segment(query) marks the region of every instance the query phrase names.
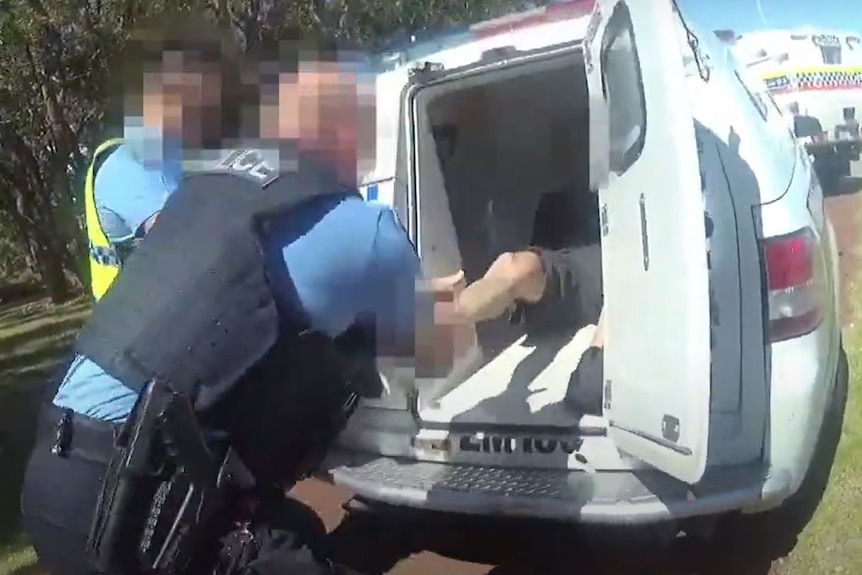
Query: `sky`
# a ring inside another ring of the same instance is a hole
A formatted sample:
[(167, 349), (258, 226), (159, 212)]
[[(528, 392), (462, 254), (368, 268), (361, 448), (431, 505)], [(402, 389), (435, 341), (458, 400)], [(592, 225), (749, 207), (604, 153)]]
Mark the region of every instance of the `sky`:
[(838, 31), (856, 32), (862, 35), (862, 11), (859, 0), (760, 0), (763, 18), (760, 13), (757, 0), (677, 0), (683, 13), (697, 22), (699, 26), (709, 29), (733, 29), (742, 33), (762, 29), (784, 29), (808, 26), (831, 29)]

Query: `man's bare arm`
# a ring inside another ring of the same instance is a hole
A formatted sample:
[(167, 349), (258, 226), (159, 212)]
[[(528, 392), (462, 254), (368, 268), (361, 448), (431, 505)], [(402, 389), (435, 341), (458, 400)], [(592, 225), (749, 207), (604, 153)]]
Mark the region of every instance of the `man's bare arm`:
[(154, 224), (157, 219), (160, 212), (156, 212), (156, 213), (146, 220), (142, 226), (144, 234), (148, 233)]
[(599, 348), (603, 348), (605, 344), (605, 324), (606, 326), (605, 318), (606, 314), (604, 308), (602, 308), (596, 328), (594, 332), (593, 338), (591, 343), (591, 347)]

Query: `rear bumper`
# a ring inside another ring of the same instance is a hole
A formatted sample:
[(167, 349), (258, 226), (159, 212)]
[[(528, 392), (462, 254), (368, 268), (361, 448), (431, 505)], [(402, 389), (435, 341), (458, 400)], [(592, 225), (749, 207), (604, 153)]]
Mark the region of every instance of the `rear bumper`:
[(367, 501), (427, 510), (487, 516), (515, 516), (609, 525), (646, 524), (715, 514), (761, 506), (771, 507), (790, 495), (790, 476), (786, 473), (767, 472), (761, 465), (728, 467), (713, 472), (694, 488), (653, 470), (630, 472), (595, 472), (487, 467), (421, 462), (376, 456), (363, 463), (336, 467), (329, 472), (333, 482), (350, 490), (359, 498)]

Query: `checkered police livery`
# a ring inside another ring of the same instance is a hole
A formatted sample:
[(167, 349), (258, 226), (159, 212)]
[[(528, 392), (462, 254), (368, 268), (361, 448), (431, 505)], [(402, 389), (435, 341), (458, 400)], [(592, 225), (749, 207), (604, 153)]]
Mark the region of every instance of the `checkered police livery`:
[(766, 76), (764, 80), (770, 91), (777, 93), (795, 91), (862, 88), (862, 67), (844, 68), (829, 68), (814, 70), (802, 70), (792, 73)]

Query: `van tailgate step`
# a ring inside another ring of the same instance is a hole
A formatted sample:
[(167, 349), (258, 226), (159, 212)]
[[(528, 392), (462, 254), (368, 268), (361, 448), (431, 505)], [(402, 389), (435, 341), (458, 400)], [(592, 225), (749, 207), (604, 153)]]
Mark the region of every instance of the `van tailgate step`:
[(699, 498), (692, 493), (691, 487), (655, 470), (639, 470), (635, 472), (605, 472), (591, 473), (579, 471), (452, 465), (381, 457), (360, 465), (337, 467), (330, 472), (334, 482), (351, 490), (359, 497), (377, 502), (436, 510), (485, 515), (516, 515), (586, 522), (617, 523), (643, 523), (728, 510), (758, 499), (763, 479), (762, 471), (740, 474), (741, 468), (735, 468), (735, 473), (713, 478), (709, 483), (698, 486)]

